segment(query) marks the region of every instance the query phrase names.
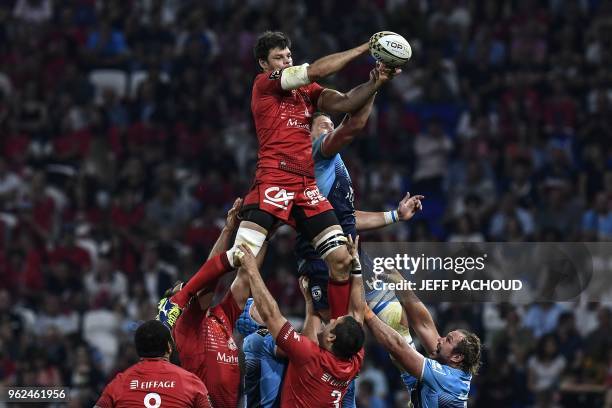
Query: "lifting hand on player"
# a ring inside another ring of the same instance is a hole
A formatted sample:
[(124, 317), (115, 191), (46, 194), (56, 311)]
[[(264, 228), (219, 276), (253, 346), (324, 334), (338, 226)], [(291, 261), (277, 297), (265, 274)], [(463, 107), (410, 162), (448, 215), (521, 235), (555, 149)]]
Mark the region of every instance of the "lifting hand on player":
[(351, 268), (353, 273), (358, 272), (356, 273), (361, 273), (361, 267), (358, 250), (359, 240), (359, 235), (357, 235), (354, 242), (351, 235), (349, 234), (347, 237), (347, 249), (352, 258), (352, 266)]
[(419, 195), (411, 196), (408, 191), (406, 195), (398, 204), (397, 213), (400, 221), (405, 221), (410, 220), (418, 211), (422, 210), (422, 204), (421, 200), (425, 198), (423, 195)]
[(299, 277), (299, 287), (302, 294), (306, 303), (312, 303), (312, 297), (311, 293), (309, 289), (309, 279), (307, 276), (303, 275)]
[(243, 202), (242, 198), (237, 198), (234, 202), (230, 210), (228, 211), (225, 223), (225, 228), (231, 231), (237, 230), (240, 220), (238, 215)]
[(255, 273), (259, 273), (259, 271), (255, 257), (253, 253), (248, 246), (244, 244), (240, 244), (238, 247), (240, 251), (240, 254), (236, 254), (240, 262), (240, 267), (244, 268), (247, 273), (251, 275)]

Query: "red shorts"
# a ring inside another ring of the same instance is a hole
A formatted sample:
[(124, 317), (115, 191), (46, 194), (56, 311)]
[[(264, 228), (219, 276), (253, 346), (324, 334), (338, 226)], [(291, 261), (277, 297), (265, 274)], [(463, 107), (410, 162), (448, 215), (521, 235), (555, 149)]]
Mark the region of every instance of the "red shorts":
[(304, 218), (310, 218), (314, 216), (333, 209), (332, 205), (319, 191), (314, 178), (295, 175), (281, 171), (267, 172), (266, 177), (257, 177), (252, 188), (245, 197), (243, 203), (243, 208), (254, 207), (266, 212), (296, 228), (295, 211), (301, 211)]

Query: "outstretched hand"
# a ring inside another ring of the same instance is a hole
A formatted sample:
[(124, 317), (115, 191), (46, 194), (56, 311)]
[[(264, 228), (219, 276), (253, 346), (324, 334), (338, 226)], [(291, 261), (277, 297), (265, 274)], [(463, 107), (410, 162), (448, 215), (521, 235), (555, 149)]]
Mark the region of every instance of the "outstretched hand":
[(374, 79), (380, 84), (385, 83), (392, 79), (397, 75), (398, 75), (403, 71), (399, 68), (389, 67), (377, 60), (375, 71), (379, 74)]
[(425, 199), (424, 195), (420, 195), (410, 196), (410, 192), (407, 192), (405, 197), (399, 202), (397, 210), (399, 220), (406, 221), (412, 218), (417, 212), (422, 210), (422, 204), (421, 200)]

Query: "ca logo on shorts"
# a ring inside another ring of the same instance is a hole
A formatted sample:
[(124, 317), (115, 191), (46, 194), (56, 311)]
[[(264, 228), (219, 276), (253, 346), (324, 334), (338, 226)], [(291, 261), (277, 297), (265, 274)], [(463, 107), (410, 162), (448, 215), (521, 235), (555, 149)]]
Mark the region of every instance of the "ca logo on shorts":
[(311, 288), (311, 293), (313, 300), (317, 301), (317, 302), (321, 300), (322, 295), (322, 291), (320, 287), (321, 286), (316, 285)]
[(280, 189), (280, 187), (274, 186), (266, 189), (264, 193), (265, 195), (263, 202), (285, 210), (288, 208), (289, 202), (290, 200), (294, 199), (295, 193), (287, 193), (285, 189)]

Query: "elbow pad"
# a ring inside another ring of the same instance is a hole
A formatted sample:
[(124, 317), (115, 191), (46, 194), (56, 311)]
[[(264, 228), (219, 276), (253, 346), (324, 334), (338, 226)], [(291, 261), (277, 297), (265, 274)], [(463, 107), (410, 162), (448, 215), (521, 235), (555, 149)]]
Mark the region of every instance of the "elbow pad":
[(283, 69), (281, 73), (281, 86), (283, 90), (292, 90), (310, 84), (311, 82), (308, 77), (307, 71), (308, 63), (297, 66), (293, 66)]

